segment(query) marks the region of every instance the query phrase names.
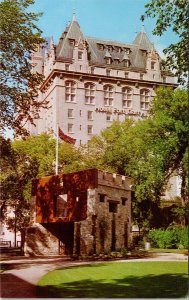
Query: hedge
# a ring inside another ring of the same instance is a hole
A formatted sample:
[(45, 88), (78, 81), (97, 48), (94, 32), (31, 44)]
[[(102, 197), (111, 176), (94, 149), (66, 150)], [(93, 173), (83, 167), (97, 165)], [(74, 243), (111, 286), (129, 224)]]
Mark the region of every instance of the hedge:
[(148, 237), (152, 247), (158, 248), (171, 249), (175, 249), (183, 247), (184, 249), (188, 248), (188, 227), (170, 227), (172, 228), (162, 229), (154, 229), (149, 232)]

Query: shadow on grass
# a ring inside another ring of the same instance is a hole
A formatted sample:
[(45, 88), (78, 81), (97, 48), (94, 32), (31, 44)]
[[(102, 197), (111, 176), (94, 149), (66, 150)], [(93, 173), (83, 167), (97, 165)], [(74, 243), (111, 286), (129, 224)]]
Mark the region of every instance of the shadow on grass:
[(103, 282), (102, 280), (98, 281), (98, 280), (93, 281), (89, 279), (88, 280), (84, 280), (61, 284), (56, 286), (49, 285), (42, 287), (37, 287), (37, 293), (38, 297), (43, 298), (174, 298), (185, 297), (187, 294), (187, 279), (186, 275), (182, 274), (165, 274), (161, 275), (150, 275), (141, 277), (133, 276), (129, 276), (122, 279), (115, 279), (110, 283)]
[(1, 290), (0, 297), (4, 299), (5, 298), (11, 298), (9, 299), (16, 298), (36, 298), (36, 286), (31, 284), (28, 282), (12, 274), (5, 273), (1, 273), (0, 276), (0, 282)]

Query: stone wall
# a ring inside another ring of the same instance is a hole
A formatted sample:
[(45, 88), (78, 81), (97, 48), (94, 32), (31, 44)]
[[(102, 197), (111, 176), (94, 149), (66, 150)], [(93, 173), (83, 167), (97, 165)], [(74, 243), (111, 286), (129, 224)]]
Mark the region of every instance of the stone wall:
[(105, 252), (114, 251), (127, 247), (130, 234), (131, 218), (131, 179), (109, 173), (98, 171), (98, 188), (92, 189), (88, 189), (87, 194), (87, 219), (81, 222), (75, 223), (74, 232), (74, 253), (79, 254), (89, 254)]
[[(131, 215), (131, 178), (94, 169), (67, 174), (63, 175), (63, 193), (68, 195), (67, 207), (66, 209), (70, 211), (69, 218), (62, 217), (57, 219), (53, 216), (51, 221), (47, 222), (47, 218), (43, 224), (35, 223), (27, 229), (26, 236), (26, 255), (50, 255), (67, 254), (88, 255), (92, 254), (119, 250), (123, 248), (127, 247), (128, 241), (130, 235)], [(36, 194), (40, 192), (40, 196), (37, 203), (42, 203), (53, 215), (53, 208), (48, 206), (54, 196), (49, 184), (49, 188), (47, 191), (47, 196), (51, 190), (51, 197), (47, 197), (45, 193), (41, 194), (41, 189), (36, 190)], [(37, 207), (36, 213), (41, 212), (40, 207)], [(38, 222), (40, 214), (35, 220)]]
[(32, 226), (27, 228), (26, 230), (25, 247), (24, 251), (26, 256), (35, 256), (58, 255), (59, 253), (59, 241), (56, 236), (55, 236), (43, 226), (40, 224), (34, 223)]

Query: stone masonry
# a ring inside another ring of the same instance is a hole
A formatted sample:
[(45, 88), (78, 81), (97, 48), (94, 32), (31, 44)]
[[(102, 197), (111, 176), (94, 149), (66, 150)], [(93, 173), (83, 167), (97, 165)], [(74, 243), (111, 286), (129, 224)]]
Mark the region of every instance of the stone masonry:
[(32, 226), (27, 229), (25, 251), (26, 255), (54, 255), (77, 254), (77, 255), (101, 253), (118, 250), (127, 247), (130, 234), (131, 218), (131, 178), (95, 169), (89, 169), (83, 171), (37, 179), (33, 183), (33, 194), (36, 205), (36, 215)]

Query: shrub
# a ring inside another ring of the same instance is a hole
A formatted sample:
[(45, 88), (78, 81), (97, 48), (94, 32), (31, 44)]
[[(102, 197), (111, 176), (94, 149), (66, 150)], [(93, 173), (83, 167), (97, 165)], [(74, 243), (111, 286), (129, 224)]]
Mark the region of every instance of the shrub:
[(164, 230), (165, 229), (155, 229), (150, 231), (148, 235), (148, 238), (151, 243), (152, 247), (168, 249), (180, 248), (178, 247), (182, 246), (185, 248), (189, 247), (188, 246), (188, 228), (186, 227), (171, 227)]

